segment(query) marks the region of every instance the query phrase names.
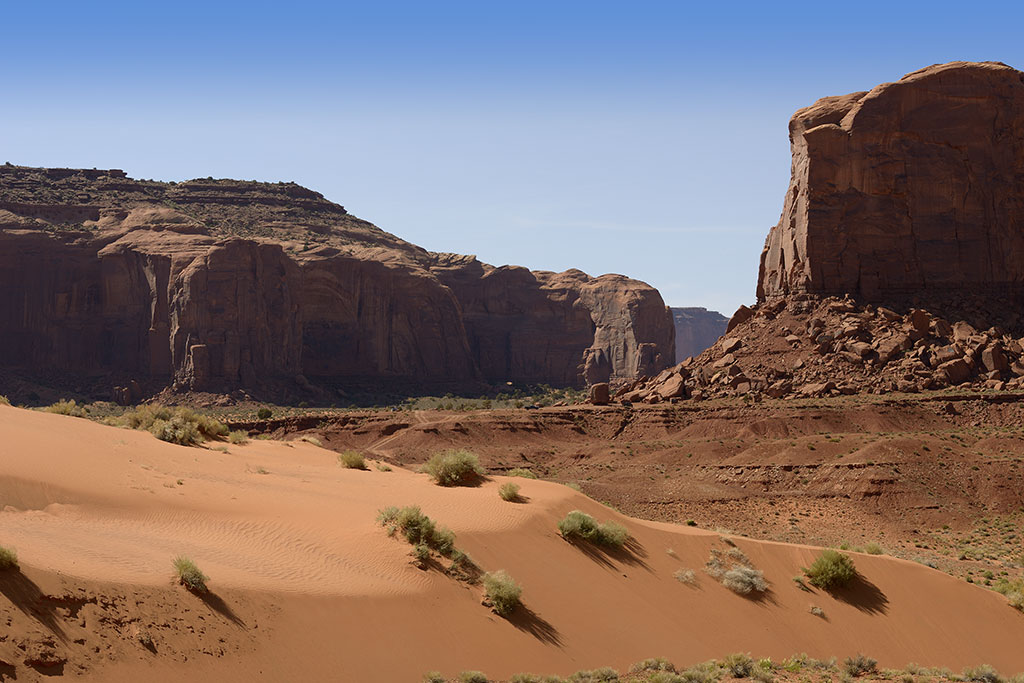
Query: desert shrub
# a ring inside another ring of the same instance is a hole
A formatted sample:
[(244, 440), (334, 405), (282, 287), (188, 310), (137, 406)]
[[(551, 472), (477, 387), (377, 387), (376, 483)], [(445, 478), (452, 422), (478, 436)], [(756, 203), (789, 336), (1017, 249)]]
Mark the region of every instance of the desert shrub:
[(568, 683), (617, 683), (620, 679), (617, 671), (609, 667), (603, 667), (595, 670), (586, 670), (575, 672), (567, 679)]
[(243, 445), (249, 442), (247, 431), (242, 430), (234, 430), (229, 432), (228, 439), (231, 444), (238, 445)]
[(265, 406), (261, 406), (257, 411), (257, 415), (258, 419), (262, 420), (266, 420), (271, 418), (273, 414), (271, 409)]
[(431, 671), (424, 674), (422, 679), (423, 683), (446, 683), (445, 677), (439, 672), (435, 671)]
[(391, 467), (387, 464), (378, 462), (375, 466), (378, 471), (385, 472), (389, 472), (393, 471)]
[(749, 654), (741, 653), (734, 653), (727, 656), (723, 661), (723, 666), (730, 675), (735, 678), (747, 678), (753, 673), (755, 665), (754, 661)]
[(816, 587), (828, 590), (845, 586), (854, 578), (856, 571), (852, 560), (846, 555), (831, 549), (825, 549), (815, 560), (810, 567), (804, 569), (804, 573), (808, 578), (809, 583)]
[(631, 666), (629, 672), (632, 673), (639, 673), (660, 671), (671, 672), (676, 672), (675, 666), (668, 659), (661, 657), (656, 658), (649, 658), (636, 663)]
[(613, 522), (607, 522), (600, 524), (591, 516), (578, 510), (572, 510), (558, 524), (559, 533), (567, 540), (580, 540), (617, 548), (623, 547), (629, 536), (628, 532), (623, 525)]
[(882, 547), (876, 542), (873, 541), (866, 544), (863, 549), (865, 553), (873, 555), (880, 555), (884, 552)]
[(468, 483), (484, 474), (476, 455), (466, 450), (450, 450), (436, 454), (423, 466), (422, 470), (431, 476), (438, 485), (445, 486), (453, 486)]
[(509, 679), (509, 683), (543, 683), (544, 679), (538, 675), (527, 673), (516, 673)]
[(713, 663), (698, 664), (680, 672), (680, 677), (683, 683), (715, 683), (719, 680), (721, 673), (719, 667)]
[(482, 579), (485, 591), (485, 595), (496, 613), (501, 616), (507, 616), (519, 605), (522, 592), (521, 586), (515, 582), (509, 574), (503, 570), (485, 573)]
[(691, 569), (687, 569), (683, 568), (676, 571), (673, 575), (676, 580), (687, 585), (697, 585), (696, 573)]
[(664, 671), (650, 672), (644, 680), (644, 683), (684, 683), (684, 679), (679, 675), (673, 672)]
[(309, 443), (318, 447), (323, 447), (322, 441), (318, 438), (314, 436), (310, 435), (304, 435), (300, 437), (299, 436), (299, 440)]
[(853, 657), (845, 658), (843, 666), (843, 672), (852, 677), (875, 673), (877, 670), (877, 661), (862, 654), (858, 654)]
[(532, 479), (538, 479), (537, 475), (527, 468), (514, 468), (506, 472), (506, 476), (514, 477), (518, 477)]
[(192, 560), (184, 556), (178, 556), (173, 562), (174, 569), (178, 577), (179, 582), (190, 590), (197, 593), (204, 593), (208, 592), (208, 588), (206, 584), (208, 578), (198, 567)]
[(489, 683), (489, 680), (486, 675), (479, 671), (465, 671), (460, 673), (458, 679), (459, 683)]
[(6, 396), (2, 395), (0, 395), (0, 405), (10, 406), (11, 404), (9, 400)]
[(812, 605), (809, 607), (809, 611), (812, 615), (823, 618), (825, 617), (825, 613), (823, 609), (816, 605)]
[(351, 469), (365, 470), (368, 469), (363, 455), (353, 450), (348, 450), (338, 454), (338, 460), (341, 465), (346, 468)]
[(410, 544), (417, 545), (422, 544), (446, 557), (450, 556), (454, 551), (455, 534), (445, 527), (439, 527), (416, 506), (409, 506), (402, 508), (391, 506), (379, 511), (377, 519), (388, 531), (391, 535), (400, 531), (405, 538)]
[(19, 567), (17, 555), (15, 550), (4, 546), (0, 546), (0, 570), (11, 569), (16, 569)]
[(74, 399), (69, 400), (61, 399), (60, 400), (44, 408), (45, 412), (77, 417), (86, 417), (86, 411), (85, 406), (78, 405)]
[(429, 546), (423, 543), (414, 545), (412, 553), (417, 566), (424, 567), (429, 560), (431, 552)]
[(1003, 679), (995, 669), (989, 665), (981, 665), (977, 667), (964, 669), (962, 676), (965, 681), (970, 681), (978, 683), (1002, 683)]
[(107, 422), (119, 426), (148, 431), (161, 440), (182, 445), (195, 445), (204, 441), (230, 436), (227, 427), (215, 419), (198, 413), (186, 407), (171, 408), (156, 404), (151, 405), (140, 405)]
[(721, 578), (722, 585), (736, 593), (744, 595), (754, 592), (764, 592), (767, 588), (767, 584), (762, 571), (746, 566), (741, 566), (737, 565), (723, 574)]
[(506, 501), (514, 501), (518, 500), (520, 487), (516, 484), (509, 482), (502, 485), (499, 489), (499, 496)]
[(993, 588), (1007, 597), (1008, 603), (1013, 607), (1024, 612), (1024, 578), (1020, 578), (1015, 580), (1011, 580), (1004, 578), (1000, 578), (993, 587)]

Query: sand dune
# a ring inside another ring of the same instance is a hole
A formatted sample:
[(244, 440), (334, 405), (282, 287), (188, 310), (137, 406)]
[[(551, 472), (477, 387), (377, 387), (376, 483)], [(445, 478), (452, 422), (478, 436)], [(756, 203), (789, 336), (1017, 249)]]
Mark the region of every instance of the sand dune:
[[(43, 638), (51, 632), (68, 661), (65, 670), (98, 680), (176, 680), (186, 675), (222, 680), (416, 681), (425, 670), (481, 669), (497, 677), (520, 671), (561, 673), (608, 664), (621, 669), (643, 657), (666, 656), (682, 665), (738, 651), (780, 658), (799, 652), (821, 657), (868, 653), (885, 666), (921, 665), (958, 668), (987, 662), (1006, 673), (1024, 672), (1024, 615), (1010, 608), (1002, 596), (916, 564), (879, 556), (854, 555), (863, 580), (842, 595), (802, 591), (791, 579), (816, 556), (816, 548), (734, 539), (772, 586), (760, 600), (737, 596), (700, 571), (713, 548), (730, 548), (715, 532), (629, 519), (561, 485), (518, 478), (526, 502), (509, 504), (496, 496), (501, 476), (473, 488), (440, 488), (423, 475), (398, 468), (391, 472), (347, 470), (338, 466), (335, 453), (304, 442), (254, 441), (222, 452), (163, 444), (147, 433), (106, 427), (84, 420), (0, 406), (0, 544), (16, 547), (25, 570), (22, 578), (0, 577), (0, 617)], [(480, 604), (481, 590), (434, 570), (418, 570), (409, 561), (409, 545), (387, 536), (374, 520), (379, 507), (415, 504), (457, 533), (457, 542), (484, 570), (506, 569), (523, 585), (525, 608), (506, 621)], [(574, 508), (626, 524), (633, 537), (629, 552), (608, 555), (568, 544), (556, 533), (556, 520)], [(126, 614), (121, 626), (103, 636), (105, 650), (92, 647), (103, 622), (60, 612), (51, 620), (28, 604), (37, 594), (105, 595)], [(192, 556), (210, 577), (217, 602), (204, 602), (173, 585), (170, 562), (177, 553)], [(34, 670), (22, 667), (13, 642), (0, 640), (0, 658), (29, 681)], [(684, 585), (672, 577), (678, 568), (696, 569), (697, 586)], [(153, 632), (155, 654), (134, 642), (140, 627)], [(811, 603), (824, 609), (825, 619), (809, 613)]]

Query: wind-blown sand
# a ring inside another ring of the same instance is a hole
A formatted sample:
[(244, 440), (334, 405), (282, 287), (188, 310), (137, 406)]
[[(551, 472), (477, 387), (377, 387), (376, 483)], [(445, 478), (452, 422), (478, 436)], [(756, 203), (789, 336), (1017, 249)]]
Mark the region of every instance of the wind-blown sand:
[[(578, 669), (609, 665), (621, 669), (644, 657), (666, 656), (681, 666), (738, 651), (779, 659), (802, 651), (819, 658), (865, 653), (894, 668), (914, 663), (957, 669), (987, 662), (1006, 674), (1024, 671), (1024, 614), (1009, 608), (1004, 597), (912, 562), (852, 553), (863, 580), (842, 595), (802, 591), (792, 580), (816, 555), (816, 548), (734, 539), (772, 586), (761, 600), (736, 596), (701, 570), (712, 548), (729, 549), (716, 532), (629, 519), (559, 484), (516, 478), (526, 502), (506, 503), (496, 493), (506, 477), (491, 478), (478, 487), (440, 488), (419, 473), (344, 470), (334, 454), (305, 442), (252, 441), (224, 452), (164, 444), (146, 433), (118, 429), (79, 419), (0, 406), (0, 544), (17, 549), (24, 572), (0, 572), (0, 672), (20, 681), (43, 675), (23, 663), (27, 651), (50, 648), (67, 660), (62, 671), (104, 681), (207, 679), (223, 681), (274, 680), (417, 681), (424, 671), (479, 669), (497, 678), (521, 671), (567, 674)], [(410, 563), (408, 543), (388, 537), (374, 519), (379, 508), (415, 504), (457, 534), (457, 544), (484, 570), (506, 569), (523, 587), (524, 608), (507, 621), (481, 605), (482, 591), (434, 569), (419, 570)], [(563, 514), (575, 508), (625, 524), (633, 536), (632, 551), (611, 556), (568, 544), (554, 527)], [(204, 601), (173, 584), (171, 559), (188, 554), (209, 576), (214, 596)], [(678, 568), (695, 569), (698, 585), (690, 587), (672, 578)], [(151, 634), (155, 652), (139, 644), (139, 632)], [(824, 609), (825, 619), (808, 613), (812, 603)]]

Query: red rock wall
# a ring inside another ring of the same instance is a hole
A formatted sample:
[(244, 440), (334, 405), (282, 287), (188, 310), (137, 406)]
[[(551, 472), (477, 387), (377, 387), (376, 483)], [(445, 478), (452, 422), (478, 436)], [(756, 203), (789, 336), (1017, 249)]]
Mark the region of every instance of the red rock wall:
[(1024, 74), (1002, 64), (960, 62), (926, 68), (864, 93), (825, 98), (796, 113), (791, 120), (792, 176), (780, 222), (770, 232), (762, 255), (758, 289), (759, 300), (796, 293), (849, 294), (876, 301), (938, 291), (1020, 291), (1024, 283)]

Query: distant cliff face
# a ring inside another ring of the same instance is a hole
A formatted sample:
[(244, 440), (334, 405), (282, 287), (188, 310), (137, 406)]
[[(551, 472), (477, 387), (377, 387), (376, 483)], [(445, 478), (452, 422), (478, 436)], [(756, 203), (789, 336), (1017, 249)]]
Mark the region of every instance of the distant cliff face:
[(728, 318), (717, 312), (698, 307), (690, 308), (676, 308), (671, 308), (675, 329), (675, 348), (677, 361), (682, 361), (689, 357), (695, 357), (711, 346), (725, 333), (728, 322)]
[(516, 267), (493, 268), (470, 257), (431, 254), (350, 215), (315, 192), (293, 185), (205, 179), (172, 184), (133, 180), (120, 171), (41, 169), (0, 166), (0, 365), (56, 373), (64, 371), (187, 389), (221, 391), (285, 381), (299, 386), (398, 383), (422, 386), (514, 381), (578, 386), (589, 379), (628, 378), (661, 370), (674, 362), (672, 320), (656, 289), (621, 276), (590, 277), (581, 272), (535, 273)]
[(1003, 64), (958, 62), (929, 67), (868, 91), (823, 99), (795, 114), (791, 120), (792, 176), (780, 222), (770, 232), (762, 255), (758, 291), (759, 299), (803, 293), (851, 295), (878, 302), (909, 295), (958, 291), (1020, 293), (1024, 285), (1024, 74)]

